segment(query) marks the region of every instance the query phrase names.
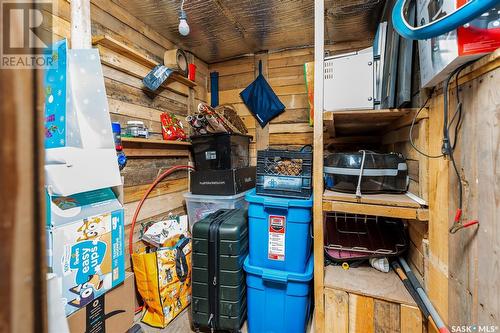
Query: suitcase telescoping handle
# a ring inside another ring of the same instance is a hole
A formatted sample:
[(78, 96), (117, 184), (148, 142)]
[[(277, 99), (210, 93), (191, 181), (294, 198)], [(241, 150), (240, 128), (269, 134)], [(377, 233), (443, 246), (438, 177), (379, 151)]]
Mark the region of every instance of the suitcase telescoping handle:
[(273, 282), (282, 284), (286, 284), (288, 280), (287, 275), (277, 274), (275, 274), (271, 272), (264, 272), (262, 275), (262, 279), (265, 281)]
[(264, 209), (279, 209), (286, 210), (289, 208), (289, 204), (288, 200), (284, 199), (279, 199), (275, 198), (269, 199), (270, 198), (265, 198), (263, 202)]
[(227, 213), (230, 210), (226, 209), (220, 209), (208, 215), (213, 219), (211, 220), (215, 220), (220, 217)]

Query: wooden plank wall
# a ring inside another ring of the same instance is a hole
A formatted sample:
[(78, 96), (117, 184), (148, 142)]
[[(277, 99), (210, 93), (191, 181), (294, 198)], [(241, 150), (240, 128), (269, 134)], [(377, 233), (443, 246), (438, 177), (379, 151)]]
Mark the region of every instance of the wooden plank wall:
[[(414, 113), (412, 112), (407, 116), (396, 121), (387, 127), (388, 131), (382, 136), (382, 150), (389, 152), (395, 152), (403, 154), (407, 160), (408, 170), (410, 180), (409, 191), (427, 202), (428, 201), (429, 167), (429, 159), (418, 152), (412, 147), (409, 138), (411, 123)], [(425, 273), (428, 267), (428, 223), (421, 221), (407, 221), (410, 239), (408, 255), (408, 261), (415, 273), (417, 277), (424, 286), (427, 282)], [(428, 113), (425, 108), (419, 116), (414, 126), (412, 134), (413, 141), (417, 148), (424, 152), (429, 152), (429, 140), (428, 136), (429, 126)]]
[[(266, 58), (263, 62), (269, 83), (286, 108), (284, 113), (272, 120), (267, 130), (269, 137), (269, 146), (275, 148), (286, 148), (295, 149), (307, 144), (312, 144), (312, 129), (309, 125), (309, 113), (303, 69), (303, 63), (313, 61), (313, 48), (291, 50), (268, 53)], [(249, 134), (255, 137), (251, 145), (251, 156), (252, 164), (255, 165), (256, 151), (256, 126), (260, 126), (249, 111), (240, 98), (239, 93), (255, 79), (258, 60), (262, 58), (263, 53), (252, 55), (209, 65), (209, 72), (219, 71), (219, 103), (233, 105), (249, 129)]]
[[(231, 60), (217, 63), (209, 64), (208, 68), (208, 72), (219, 72), (219, 104), (229, 104), (233, 106), (249, 130), (248, 134), (253, 137), (250, 147), (250, 165), (256, 165), (256, 126), (259, 126), (252, 115), (239, 96), (240, 92), (250, 84), (255, 78), (254, 68), (255, 56), (250, 55)], [(209, 81), (207, 98), (210, 102), (211, 97), (210, 94), (211, 90)]]
[(309, 108), (305, 81), (304, 76), (304, 63), (314, 61), (314, 48), (306, 48), (300, 49), (277, 52), (269, 54), (269, 82), (272, 88), (286, 107), (286, 111), (273, 120), (269, 126), (270, 140), (270, 146), (274, 148), (288, 148), (293, 149), (302, 147), (304, 145), (313, 143), (313, 129), (309, 123)]
[[(474, 324), (499, 326), (500, 318), (500, 305), (498, 299), (498, 293), (500, 277), (500, 231), (499, 227), (500, 215), (499, 164), (500, 166), (498, 119), (500, 119), (500, 68), (500, 51), (479, 61), (466, 71), (460, 80), (461, 96), (465, 117), (458, 139), (455, 157), (464, 185), (464, 204), (463, 217), (465, 221), (476, 219), (480, 220), (480, 226), (460, 231), (453, 235), (447, 233), (453, 219), (458, 203), (457, 179), (451, 164), (448, 160), (434, 160), (430, 162), (431, 188), (430, 198), (429, 251), (430, 260), (428, 289), (430, 296), (440, 312), (450, 325), (469, 325)], [(443, 95), (441, 93), (432, 100), (429, 114), (430, 128), (431, 153), (439, 152), (442, 138), (442, 119)], [(455, 110), (455, 91), (450, 91), (450, 110)]]
[[(197, 65), (196, 81), (197, 85), (193, 90), (179, 83), (173, 83), (166, 89), (153, 93), (145, 90), (140, 78), (130, 74), (146, 72), (150, 69), (107, 48), (99, 46), (102, 62), (120, 64), (112, 67), (103, 63), (104, 77), (112, 121), (120, 122), (124, 128), (128, 120), (142, 120), (153, 133), (152, 137), (159, 138), (161, 134), (160, 117), (161, 112), (173, 112), (182, 119), (201, 101), (206, 101), (208, 65), (192, 55), (188, 54), (189, 60)], [(162, 62), (164, 50), (175, 47), (172, 43), (150, 27), (111, 1), (103, 0), (91, 0), (92, 35), (96, 36), (105, 34), (123, 43), (155, 61)], [(150, 183), (162, 172), (173, 165), (188, 164), (188, 158), (185, 150), (181, 150), (180, 156), (160, 157), (130, 158), (122, 174), (124, 181), (125, 223), (129, 224), (137, 204)], [(178, 171), (159, 185), (142, 208), (139, 220), (164, 217), (171, 210), (183, 212), (183, 193), (188, 190), (187, 171)], [(55, 13), (43, 13), (53, 19), (55, 38), (70, 38), (70, 3), (64, 0), (58, 0)]]
[[(409, 191), (426, 201), (428, 200), (428, 158), (422, 155), (413, 148), (410, 143), (409, 138), (411, 123), (414, 113), (412, 112), (388, 126), (387, 131), (382, 138), (382, 147), (384, 151), (401, 153), (407, 159), (408, 169), (410, 180)], [(428, 121), (427, 110), (424, 109), (415, 124), (413, 130), (412, 135), (413, 141), (417, 148), (424, 152), (428, 152), (428, 132), (429, 126)]]

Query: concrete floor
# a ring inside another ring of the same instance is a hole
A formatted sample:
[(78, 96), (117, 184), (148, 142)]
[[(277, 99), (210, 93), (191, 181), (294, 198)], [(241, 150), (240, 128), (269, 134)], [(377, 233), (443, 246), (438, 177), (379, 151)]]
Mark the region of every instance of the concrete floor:
[[(143, 324), (140, 321), (140, 316), (136, 317), (136, 322), (140, 323), (141, 327), (143, 328), (143, 333), (184, 333), (195, 332), (191, 329), (190, 308), (189, 307), (185, 310), (170, 323), (166, 328), (162, 329), (153, 328)], [(310, 320), (309, 324), (306, 331), (308, 333), (315, 332), (312, 324), (314, 320)], [(247, 333), (247, 328), (245, 323), (241, 331), (243, 333)]]
[[(140, 316), (136, 317), (136, 321), (140, 324), (143, 329), (143, 333), (185, 333), (194, 332), (191, 327), (191, 311), (189, 306), (171, 322), (166, 328), (162, 329), (152, 328), (147, 325), (140, 323)], [(243, 333), (247, 333), (246, 323), (244, 325), (241, 332)]]

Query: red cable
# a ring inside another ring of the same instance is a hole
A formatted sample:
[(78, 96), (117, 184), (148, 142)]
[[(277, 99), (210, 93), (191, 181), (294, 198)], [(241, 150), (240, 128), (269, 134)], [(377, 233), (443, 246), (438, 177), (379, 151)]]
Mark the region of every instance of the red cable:
[(186, 165), (178, 165), (180, 166), (175, 166), (168, 169), (155, 179), (155, 180), (150, 186), (146, 192), (143, 196), (136, 209), (132, 219), (132, 223), (129, 238), (129, 252), (131, 256), (133, 252), (133, 237), (135, 225), (138, 216), (144, 202), (150, 193), (155, 187), (158, 183), (162, 181), (165, 177), (169, 175), (173, 172), (179, 170), (185, 169), (190, 170), (188, 169), (194, 170), (194, 168), (190, 166)]

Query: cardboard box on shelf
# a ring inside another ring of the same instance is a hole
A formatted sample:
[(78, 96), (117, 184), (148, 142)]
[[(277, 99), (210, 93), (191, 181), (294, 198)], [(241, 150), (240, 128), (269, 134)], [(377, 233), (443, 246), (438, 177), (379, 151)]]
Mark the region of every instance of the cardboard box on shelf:
[(124, 220), (122, 207), (112, 190), (108, 188), (65, 197), (48, 195), (47, 202), (47, 255), (49, 269), (62, 279), (62, 301), (65, 305), (65, 313), (68, 315), (86, 306), (106, 292), (123, 282), (125, 277), (124, 262)]
[[(463, 26), (446, 34), (430, 39), (418, 41), (419, 48), (421, 81), (422, 87), (432, 87), (445, 80), (448, 75), (461, 65), (480, 57), (495, 50), (500, 47), (500, 25), (498, 8), (492, 10)], [(421, 25), (437, 20), (454, 11), (468, 2), (468, 0), (417, 0), (417, 22)]]
[(71, 333), (91, 333), (95, 332), (124, 333), (134, 324), (135, 300), (135, 286), (133, 273), (127, 271), (125, 281), (114, 289), (100, 296), (83, 308), (75, 312), (67, 318), (69, 327)]

